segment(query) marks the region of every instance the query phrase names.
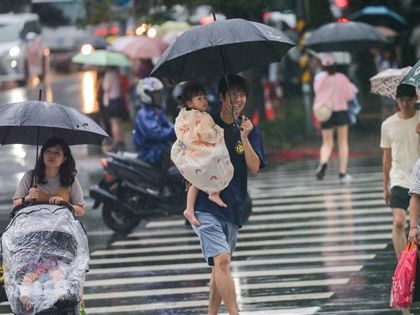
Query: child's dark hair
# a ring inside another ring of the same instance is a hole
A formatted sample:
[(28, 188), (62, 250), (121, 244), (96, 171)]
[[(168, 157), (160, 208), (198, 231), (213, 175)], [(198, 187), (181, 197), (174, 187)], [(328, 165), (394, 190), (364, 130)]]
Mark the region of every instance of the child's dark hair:
[(45, 171), (44, 154), (47, 149), (58, 145), (62, 148), (64, 156), (66, 159), (60, 167), (59, 172), (60, 185), (63, 187), (67, 187), (72, 185), (74, 181), (77, 172), (75, 168), (75, 161), (73, 157), (69, 147), (67, 143), (63, 140), (55, 138), (51, 138), (42, 146), (41, 152), (36, 164), (35, 171), (35, 176), (40, 184), (46, 184), (47, 182)]
[(223, 95), (224, 96), (228, 90), (228, 84), (230, 90), (238, 90), (244, 92), (248, 97), (249, 92), (249, 88), (247, 83), (245, 79), (242, 77), (238, 75), (229, 75), (227, 78), (228, 82), (227, 86), (226, 81), (224, 77), (223, 77), (219, 80), (218, 87), (218, 93)]
[(207, 95), (207, 93), (205, 89), (201, 84), (195, 83), (190, 83), (183, 87), (182, 93), (177, 98), (179, 102), (180, 102), (182, 107), (187, 107), (187, 101), (191, 101), (195, 96), (203, 95)]

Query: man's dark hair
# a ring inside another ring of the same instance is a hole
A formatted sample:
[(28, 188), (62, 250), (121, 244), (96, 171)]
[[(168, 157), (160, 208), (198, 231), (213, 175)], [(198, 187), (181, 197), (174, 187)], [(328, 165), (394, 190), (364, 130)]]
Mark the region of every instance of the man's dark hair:
[[(238, 75), (229, 75), (227, 78), (230, 90), (238, 90), (244, 92), (248, 97), (249, 89), (248, 85), (245, 79)], [(219, 80), (218, 87), (218, 93), (223, 95), (224, 96), (228, 90), (228, 89), (225, 78), (223, 77)]]
[(414, 86), (405, 84), (399, 84), (396, 91), (396, 96), (397, 98), (404, 97), (412, 98), (416, 96), (416, 89)]

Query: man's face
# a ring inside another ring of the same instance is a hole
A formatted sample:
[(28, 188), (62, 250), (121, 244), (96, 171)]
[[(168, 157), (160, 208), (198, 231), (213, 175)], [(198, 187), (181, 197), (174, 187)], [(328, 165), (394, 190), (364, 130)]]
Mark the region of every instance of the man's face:
[(410, 111), (414, 110), (416, 101), (417, 101), (417, 96), (413, 96), (415, 97), (401, 97), (397, 98), (397, 100), (398, 108), (402, 111)]
[(222, 110), (225, 111), (230, 112), (232, 111), (232, 107), (231, 102), (232, 100), (233, 106), (233, 111), (236, 119), (240, 115), (246, 103), (247, 97), (247, 96), (245, 92), (237, 89), (232, 89), (227, 92), (223, 95), (220, 94), (219, 98), (222, 104)]

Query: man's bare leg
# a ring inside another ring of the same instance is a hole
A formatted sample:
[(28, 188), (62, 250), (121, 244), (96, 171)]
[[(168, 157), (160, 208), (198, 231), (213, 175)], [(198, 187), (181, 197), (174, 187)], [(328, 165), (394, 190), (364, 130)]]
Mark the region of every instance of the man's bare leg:
[(210, 282), (209, 304), (208, 311), (208, 315), (217, 315), (221, 304), (222, 299), (220, 295), (217, 290), (215, 279), (215, 271), (213, 266)]
[(392, 236), (394, 248), (397, 258), (398, 259), (405, 246), (407, 242), (405, 231), (406, 213), (404, 209), (395, 208), (394, 210), (393, 208), (393, 223)]
[[(223, 301), (230, 315), (238, 315), (238, 309), (236, 301), (236, 295), (235, 286), (231, 275), (230, 266), (230, 255), (226, 252), (214, 257), (214, 265), (213, 269), (214, 277), (214, 283), (218, 294)], [(218, 297), (213, 294), (213, 299), (210, 295), (214, 302), (217, 302)], [(209, 309), (214, 309), (217, 305), (216, 304), (212, 305), (209, 304)]]

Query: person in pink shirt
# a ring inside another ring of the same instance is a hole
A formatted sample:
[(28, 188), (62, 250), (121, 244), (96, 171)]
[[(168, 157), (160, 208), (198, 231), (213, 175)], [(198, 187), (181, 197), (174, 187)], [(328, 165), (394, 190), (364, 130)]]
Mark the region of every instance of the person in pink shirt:
[(315, 100), (314, 104), (327, 101), (333, 104), (333, 112), (331, 117), (326, 121), (321, 123), (322, 135), (322, 145), (320, 151), (320, 163), (316, 171), (316, 179), (321, 180), (324, 178), (327, 167), (334, 145), (334, 131), (337, 131), (339, 162), (339, 181), (345, 183), (351, 182), (352, 178), (347, 172), (349, 151), (348, 138), (348, 127), (349, 123), (348, 102), (354, 98), (358, 90), (352, 82), (343, 74), (336, 71), (336, 62), (334, 56), (330, 54), (323, 54), (321, 58), (321, 63), (324, 69), (315, 76), (314, 83)]

